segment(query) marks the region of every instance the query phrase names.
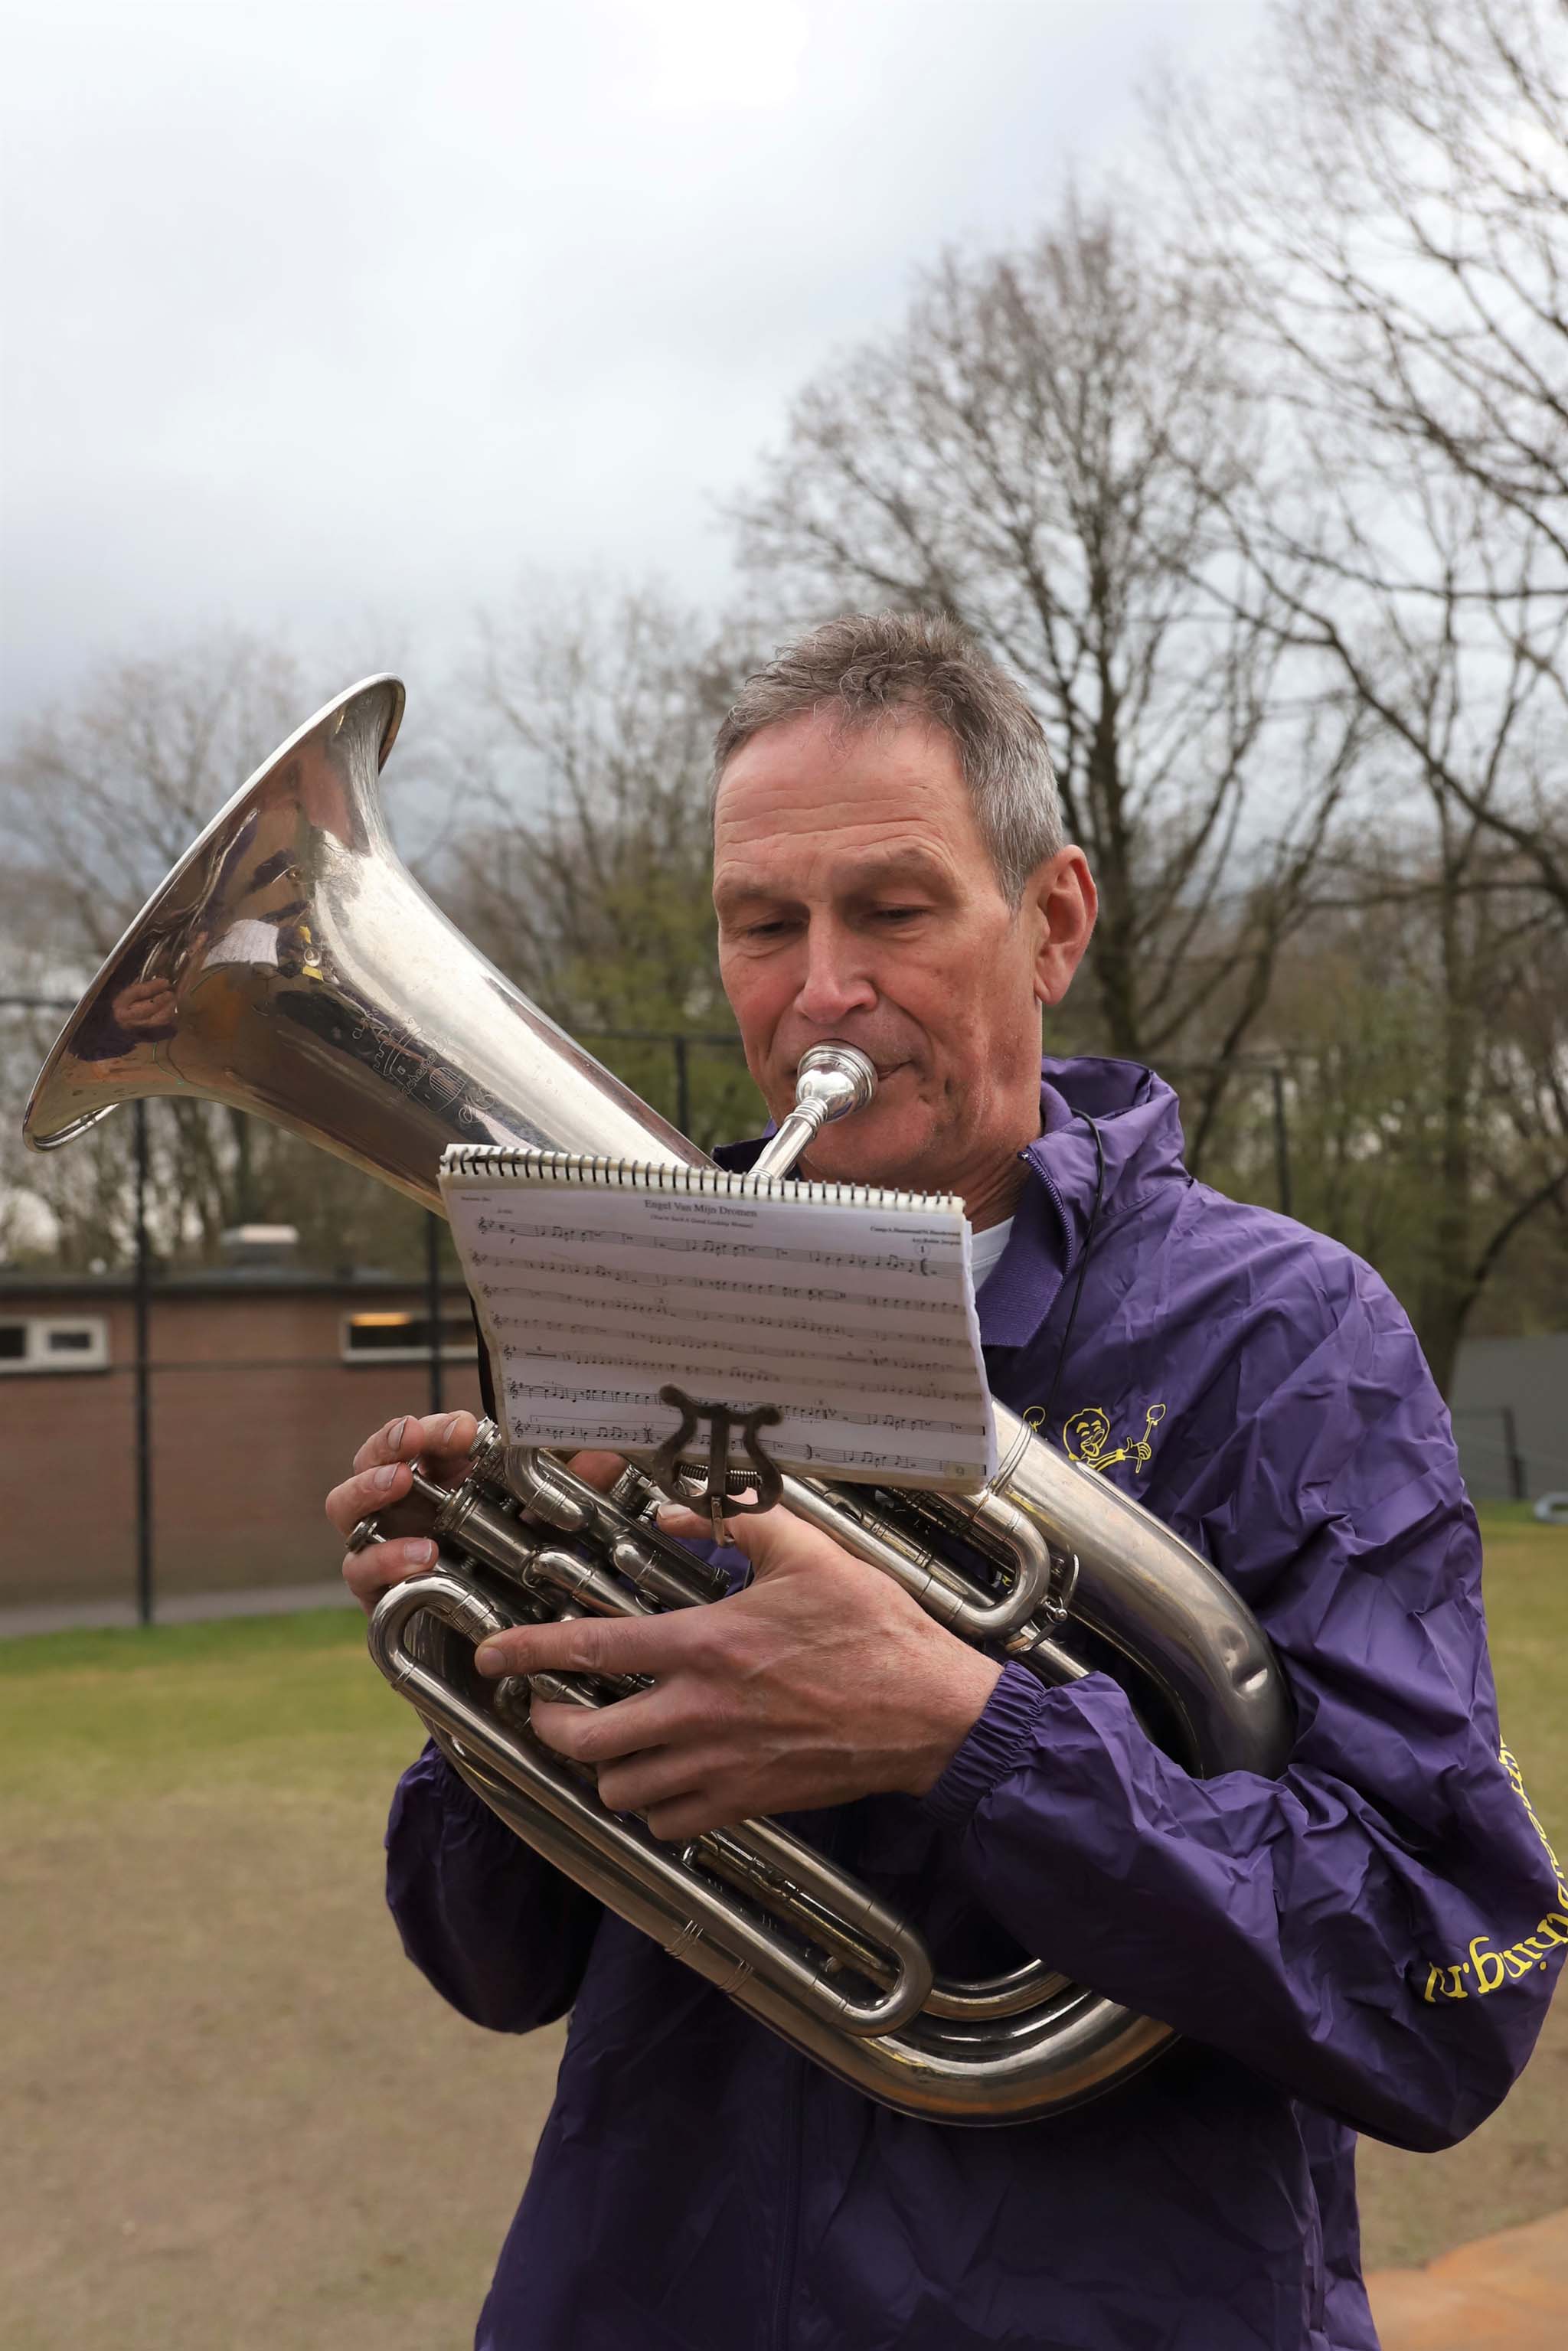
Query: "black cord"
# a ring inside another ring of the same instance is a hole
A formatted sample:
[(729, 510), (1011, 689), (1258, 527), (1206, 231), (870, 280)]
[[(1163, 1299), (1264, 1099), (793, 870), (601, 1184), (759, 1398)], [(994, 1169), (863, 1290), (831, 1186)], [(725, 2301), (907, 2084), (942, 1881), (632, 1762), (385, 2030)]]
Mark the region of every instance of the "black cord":
[(1093, 1198), (1068, 1320), (1046, 1404), (1036, 1425), (1041, 1436), (1049, 1436), (1054, 1405), (1075, 1324), (1102, 1207), (1105, 1175), (1105, 1161), (1102, 1136), (1096, 1121), (1084, 1115), (1095, 1145), (1097, 1170)]

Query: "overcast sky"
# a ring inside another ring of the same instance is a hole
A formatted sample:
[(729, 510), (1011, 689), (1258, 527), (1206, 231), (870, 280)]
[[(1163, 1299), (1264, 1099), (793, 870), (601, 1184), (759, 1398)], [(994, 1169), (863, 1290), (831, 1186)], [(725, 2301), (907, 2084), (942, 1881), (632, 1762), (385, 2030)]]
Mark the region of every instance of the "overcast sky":
[(714, 507), (779, 435), (791, 393), (839, 348), (900, 318), (915, 268), (946, 241), (998, 242), (1028, 231), (1075, 166), (1089, 180), (1136, 140), (1135, 84), (1161, 63), (1219, 72), (1259, 26), (1263, 0), (384, 0), (254, 5), (247, 0), (0, 0), (3, 173), (4, 709), (14, 718), (69, 692), (95, 663), (230, 626), (287, 636), (316, 663), (325, 646), (351, 671), (392, 664), (432, 691), (478, 606), (503, 601), (521, 575), (660, 576), (696, 600), (723, 592), (728, 547)]

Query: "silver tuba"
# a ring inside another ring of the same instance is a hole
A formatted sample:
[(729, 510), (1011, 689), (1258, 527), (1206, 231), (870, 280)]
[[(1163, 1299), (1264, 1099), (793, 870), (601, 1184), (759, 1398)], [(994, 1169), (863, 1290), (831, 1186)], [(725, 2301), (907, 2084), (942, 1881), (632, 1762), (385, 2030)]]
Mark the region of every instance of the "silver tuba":
[[(751, 1822), (672, 1847), (600, 1805), (592, 1781), (530, 1735), (526, 1687), (485, 1682), (472, 1664), (477, 1640), (518, 1622), (707, 1604), (723, 1590), (714, 1572), (653, 1526), (654, 1489), (635, 1467), (606, 1495), (579, 1482), (558, 1458), (506, 1444), (486, 1426), (461, 1486), (418, 1477), (442, 1546), (437, 1568), (388, 1591), (370, 1623), (371, 1653), (463, 1777), (517, 1836), (841, 2081), (894, 2109), (936, 2121), (992, 2125), (1038, 2116), (1102, 2095), (1155, 2058), (1171, 2032), (1032, 1960), (985, 1981), (942, 1979), (915, 1927), (812, 1847), (768, 1821)], [(389, 841), (376, 780), (403, 711), (401, 684), (381, 675), (344, 692), (292, 737), (209, 824), (115, 949), (56, 1044), (32, 1093), (24, 1131), (40, 1151), (64, 1144), (125, 1099), (160, 1094), (205, 1098), (267, 1117), (436, 1209), (436, 1164), (448, 1143), (495, 1144), (703, 1165), (706, 1156), (583, 1051), (469, 945), (410, 877)], [(987, 1489), (958, 1498), (786, 1478), (784, 1504), (892, 1578), (956, 1634), (1057, 1684), (1107, 1667), (1123, 1680), (1154, 1735), (1195, 1775), (1281, 1770), (1292, 1731), (1284, 1684), (1257, 1623), (1216, 1571), (1143, 1509), (1055, 1451), (998, 1405), (1002, 1471)], [(136, 1029), (125, 989), (150, 972), (169, 980), (174, 1004), (152, 1030)], [(551, 1679), (549, 1695), (602, 1704), (613, 1684)], [(816, 1113), (811, 1083), (781, 1150), (798, 1152)]]

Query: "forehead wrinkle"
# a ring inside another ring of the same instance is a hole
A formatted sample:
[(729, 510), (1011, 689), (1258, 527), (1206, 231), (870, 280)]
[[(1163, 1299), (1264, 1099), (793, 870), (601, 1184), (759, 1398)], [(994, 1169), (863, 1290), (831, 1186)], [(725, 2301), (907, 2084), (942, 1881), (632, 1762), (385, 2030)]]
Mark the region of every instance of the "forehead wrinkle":
[(726, 872), (721, 865), (716, 872), (714, 897), (720, 908), (751, 898), (786, 898), (800, 894), (824, 894), (835, 900), (905, 880), (943, 887), (953, 881), (953, 862), (927, 845), (896, 840), (885, 847), (870, 843), (862, 851), (821, 845), (810, 849), (801, 873), (783, 877), (763, 869)]
[(749, 898), (777, 903), (843, 897), (844, 893), (887, 885), (901, 872), (950, 888), (960, 881), (972, 855), (983, 856), (968, 793), (949, 741), (934, 742), (925, 728), (900, 727), (889, 737), (879, 730), (854, 728), (846, 738), (834, 734), (818, 718), (763, 730), (739, 750), (722, 780), (714, 812), (714, 896), (721, 913)]

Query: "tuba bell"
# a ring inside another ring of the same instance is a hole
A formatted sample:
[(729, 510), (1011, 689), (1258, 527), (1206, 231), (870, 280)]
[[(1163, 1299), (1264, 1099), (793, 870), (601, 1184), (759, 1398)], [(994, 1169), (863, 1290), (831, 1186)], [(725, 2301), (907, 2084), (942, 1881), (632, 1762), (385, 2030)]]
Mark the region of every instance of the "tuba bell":
[[(676, 1850), (600, 1805), (592, 1780), (532, 1738), (526, 1687), (485, 1681), (472, 1662), (478, 1640), (517, 1623), (710, 1604), (723, 1581), (653, 1523), (659, 1493), (635, 1465), (608, 1495), (580, 1483), (557, 1457), (513, 1445), (484, 1425), (461, 1485), (415, 1478), (436, 1519), (438, 1565), (387, 1591), (369, 1625), (370, 1652), (470, 1787), (528, 1845), (841, 2080), (892, 2108), (937, 2122), (997, 2125), (1066, 2109), (1108, 2091), (1155, 2058), (1172, 2033), (1033, 1959), (984, 1981), (939, 1978), (915, 1927), (802, 1840), (763, 1820), (708, 1834)], [(700, 1167), (706, 1156), (593, 1060), (470, 946), (414, 882), (391, 845), (377, 784), (404, 707), (399, 681), (378, 675), (342, 693), (290, 737), (213, 820), (137, 918), (69, 1019), (35, 1085), (24, 1128), (33, 1148), (60, 1147), (127, 1099), (162, 1095), (203, 1098), (268, 1118), (439, 1212), (438, 1159), (448, 1144), (534, 1147)], [(1113, 1670), (1160, 1743), (1194, 1774), (1281, 1771), (1292, 1737), (1290, 1701), (1265, 1638), (1239, 1598), (1201, 1557), (1136, 1504), (1056, 1451), (998, 1405), (999, 1473), (985, 1489), (959, 1497), (786, 1477), (782, 1503), (898, 1583), (956, 1635), (1054, 1683)], [(820, 1108), (852, 1111), (841, 1071), (806, 1083), (787, 1145), (797, 1154)], [(124, 990), (151, 973), (167, 983), (173, 1005), (150, 1030), (121, 1019)], [(605, 1681), (544, 1677), (550, 1696), (599, 1705), (620, 1694)]]

